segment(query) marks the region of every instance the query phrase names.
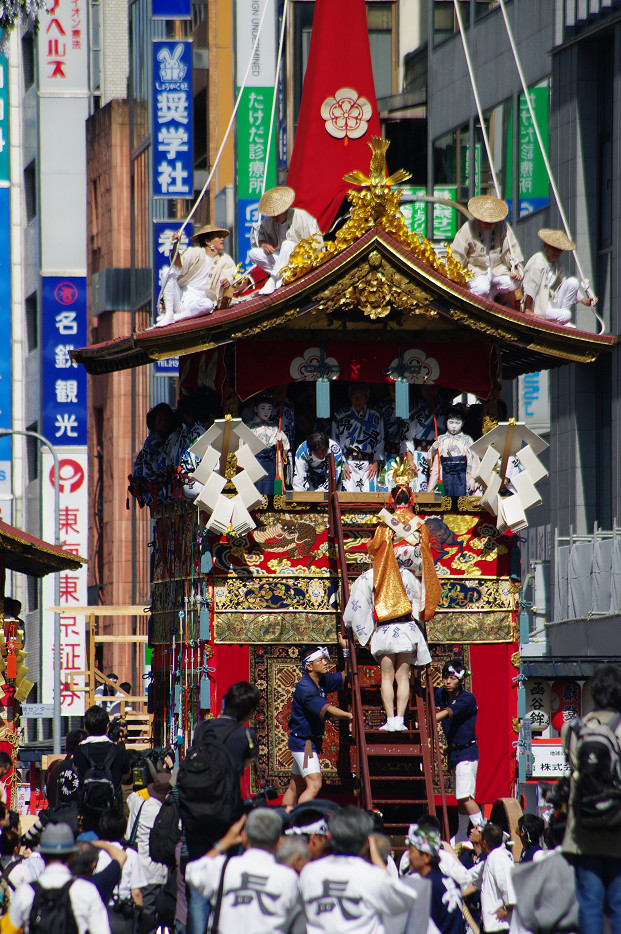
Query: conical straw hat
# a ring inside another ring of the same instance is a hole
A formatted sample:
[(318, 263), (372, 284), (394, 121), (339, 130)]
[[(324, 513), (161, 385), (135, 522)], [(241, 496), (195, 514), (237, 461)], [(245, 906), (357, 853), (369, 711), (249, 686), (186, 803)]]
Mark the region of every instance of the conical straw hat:
[(295, 198), (295, 193), (294, 189), (288, 186), (278, 186), (266, 191), (261, 198), (259, 202), (259, 212), (265, 216), (272, 217), (279, 215), (290, 208)]
[(545, 243), (557, 249), (565, 251), (573, 251), (577, 245), (561, 230), (557, 229), (542, 228), (538, 232), (539, 238)]
[(508, 213), (508, 205), (503, 201), (491, 195), (482, 195), (471, 198), (468, 202), (468, 210), (477, 220), (486, 222), (495, 223), (504, 220)]
[(191, 238), (194, 241), (202, 237), (202, 236), (218, 234), (225, 238), (229, 236), (230, 232), (228, 229), (209, 224), (209, 225), (204, 226), (194, 234)]

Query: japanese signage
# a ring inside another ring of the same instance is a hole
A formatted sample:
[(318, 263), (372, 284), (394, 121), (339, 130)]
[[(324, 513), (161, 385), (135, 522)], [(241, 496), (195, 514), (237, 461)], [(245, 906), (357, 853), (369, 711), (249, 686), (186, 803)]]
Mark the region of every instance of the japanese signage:
[[(153, 228), (154, 233), (153, 248), (153, 305), (156, 305), (160, 291), (166, 280), (170, 265), (170, 261), (173, 233), (180, 228), (179, 222), (167, 221), (154, 221)], [(174, 376), (178, 375), (178, 357), (157, 361), (155, 365), (155, 375)], [(179, 246), (182, 251), (191, 245), (190, 240), (192, 233), (192, 226), (190, 223), (184, 230)], [(160, 306), (156, 311), (158, 313), (162, 310)]]
[(263, 190), (263, 180), (267, 164), (266, 190), (276, 184), (277, 131), (273, 133), (269, 154), (267, 148), (274, 90), (276, 55), (276, 2), (270, 4), (264, 22), (259, 42), (253, 56), (252, 51), (264, 5), (257, 0), (237, 0), (236, 7), (237, 39), (237, 86), (241, 87), (251, 54), (252, 61), (245, 88), (240, 101), (237, 119), (237, 187), (238, 209), (238, 259), (247, 265), (252, 225), (258, 221), (258, 202)]
[(519, 420), (524, 422), (534, 431), (549, 431), (550, 421), (549, 371), (538, 371), (533, 373), (526, 374), (518, 378), (518, 414)]
[[(0, 428), (11, 428), (12, 388), (11, 352), (7, 352), (11, 342), (11, 276), (10, 267), (11, 263), (10, 244), (10, 190), (3, 178), (0, 182), (0, 328), (6, 342), (7, 351), (0, 356)], [(11, 445), (11, 437), (0, 438), (0, 496), (11, 496), (11, 477), (10, 473)], [(7, 510), (2, 504), (2, 518), (10, 522), (10, 506)], [(6, 77), (6, 60), (0, 56), (0, 69)], [(8, 151), (8, 130), (3, 139), (7, 140), (6, 148)], [(3, 126), (0, 121), (0, 134)]]
[(552, 722), (554, 729), (560, 732), (563, 725), (581, 716), (582, 705), (581, 700), (581, 685), (575, 681), (556, 681), (552, 684), (551, 693), (551, 700)]
[(191, 19), (191, 14), (192, 0), (152, 0), (152, 18), (157, 19)]
[(56, 446), (87, 445), (87, 382), (85, 370), (70, 359), (70, 351), (87, 344), (86, 277), (58, 277), (42, 276), (42, 366), (43, 434)]
[[(414, 200), (427, 194), (426, 188), (420, 187), (406, 186), (401, 189), (404, 193), (406, 200), (401, 203), (400, 208), (409, 230), (414, 233), (427, 238), (427, 202), (422, 200)], [(433, 210), (434, 225), (433, 239), (440, 240), (452, 240), (457, 232), (457, 210), (449, 205), (434, 203)], [(434, 197), (455, 200), (457, 191), (456, 187), (436, 187), (434, 189)]]
[(532, 732), (541, 732), (549, 727), (550, 722), (551, 700), (549, 682), (541, 678), (532, 678), (527, 680), (525, 685), (526, 701), (526, 709), (525, 720), (529, 720)]
[(570, 768), (566, 761), (561, 739), (532, 739), (532, 754), (533, 760), (532, 777), (553, 781), (570, 774)]
[(47, 11), (39, 14), (38, 39), (39, 89), (56, 92), (60, 91), (65, 92), (83, 89), (88, 75), (88, 37), (87, 0), (52, 0)]
[[(60, 605), (63, 609), (60, 615), (61, 635), (61, 698), (62, 716), (74, 716), (84, 714), (85, 694), (79, 689), (85, 686), (84, 674), (72, 674), (85, 671), (87, 667), (85, 640), (85, 616), (76, 614), (73, 608), (87, 605), (88, 566), (83, 565), (79, 570), (60, 571)], [(88, 546), (88, 510), (87, 451), (85, 447), (66, 447), (60, 453), (60, 513), (59, 518), (61, 545), (66, 551), (86, 558)], [(41, 703), (53, 703), (54, 614), (47, 609), (55, 604), (55, 575), (49, 574), (42, 581), (43, 612), (41, 652), (42, 666)], [(53, 542), (55, 534), (54, 491), (54, 468), (51, 453), (44, 447), (42, 453), (42, 533), (45, 541)]]
[(156, 40), (153, 44), (153, 193), (155, 197), (177, 198), (192, 197), (194, 192), (193, 173), (193, 144), (192, 121), (193, 106), (192, 85), (192, 41)]
[[(536, 136), (525, 95), (521, 94), (519, 105), (519, 132), (518, 149), (519, 153), (518, 170), (519, 200), (519, 218), (525, 217), (549, 205), (549, 181), (543, 157)], [(529, 90), (529, 94), (538, 128), (541, 135), (546, 153), (548, 148), (548, 104), (549, 92), (548, 83), (546, 82)]]
[(8, 90), (8, 66), (6, 58), (0, 54), (0, 185), (8, 185), (9, 181), (9, 113)]

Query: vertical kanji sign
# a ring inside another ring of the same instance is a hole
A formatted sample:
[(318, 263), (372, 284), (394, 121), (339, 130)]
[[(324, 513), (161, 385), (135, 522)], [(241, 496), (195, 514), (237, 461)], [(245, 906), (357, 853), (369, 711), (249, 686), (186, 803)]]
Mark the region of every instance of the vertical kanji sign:
[[(62, 571), (60, 575), (61, 637), (61, 711), (63, 716), (79, 716), (85, 712), (84, 675), (75, 673), (86, 671), (87, 665), (85, 638), (85, 617), (76, 610), (86, 605), (88, 598), (88, 567), (84, 564), (79, 571)], [(80, 446), (59, 448), (60, 496), (60, 529), (61, 545), (67, 552), (87, 558), (88, 545), (88, 509), (87, 448)], [(47, 609), (55, 604), (55, 575), (49, 575), (43, 579), (43, 617), (41, 651), (42, 667), (41, 701), (45, 703), (53, 703), (54, 614)], [(42, 455), (42, 534), (46, 541), (53, 542), (55, 531), (54, 502), (54, 470), (52, 456), (45, 448)]]
[[(276, 185), (277, 131), (274, 132), (269, 154), (267, 148), (274, 89), (276, 62), (276, 3), (270, 5), (266, 14), (259, 42), (252, 58), (252, 64), (240, 102), (237, 118), (237, 186), (238, 214), (238, 258), (242, 263), (247, 264), (252, 225), (258, 220), (258, 203), (263, 190), (263, 180), (267, 164), (266, 189)], [(241, 87), (252, 51), (263, 8), (256, 0), (236, 0), (236, 21), (237, 85)]]
[(87, 445), (87, 386), (85, 370), (72, 361), (70, 355), (71, 350), (85, 346), (87, 341), (86, 277), (54, 277), (42, 276), (43, 371), (42, 376), (43, 419), (42, 434), (55, 445)]
[(153, 44), (153, 160), (153, 193), (155, 197), (176, 198), (193, 197), (193, 146), (192, 45), (192, 41), (156, 40)]

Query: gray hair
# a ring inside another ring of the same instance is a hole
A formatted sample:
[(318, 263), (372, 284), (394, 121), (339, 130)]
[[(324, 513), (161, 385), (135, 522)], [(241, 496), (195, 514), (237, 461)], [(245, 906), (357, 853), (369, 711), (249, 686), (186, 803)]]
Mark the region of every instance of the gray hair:
[(290, 835), (284, 837), (278, 846), (275, 856), (277, 862), (291, 867), (297, 857), (303, 857), (307, 862), (309, 858), (308, 844), (305, 836), (301, 835)]
[(329, 821), (330, 834), (336, 854), (349, 855), (359, 855), (373, 830), (373, 819), (368, 813), (350, 804), (345, 808), (333, 814)]
[(282, 832), (283, 825), (280, 817), (272, 808), (258, 808), (251, 811), (244, 826), (248, 840), (250, 846), (265, 850), (271, 851), (275, 849)]
[(392, 850), (392, 846), (390, 838), (386, 835), (375, 831), (372, 835), (377, 847), (380, 856), (384, 863), (386, 864), (390, 855)]

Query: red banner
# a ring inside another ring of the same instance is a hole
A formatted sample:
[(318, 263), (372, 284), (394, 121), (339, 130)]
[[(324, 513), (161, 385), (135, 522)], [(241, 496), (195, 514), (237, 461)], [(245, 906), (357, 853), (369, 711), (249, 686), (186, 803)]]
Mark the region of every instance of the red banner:
[(295, 206), (305, 209), (315, 217), (324, 233), (330, 227), (350, 185), (343, 181), (343, 175), (356, 169), (368, 173), (371, 155), (369, 144), (372, 136), (381, 136), (371, 61), (365, 2), (361, 0), (316, 0), (311, 40), (300, 111), (287, 183), (296, 190)]
[(242, 401), (258, 392), (272, 386), (316, 379), (311, 368), (319, 363), (322, 348), (327, 365), (340, 370), (339, 379), (343, 381), (358, 381), (381, 384), (389, 382), (388, 369), (399, 362), (399, 350), (401, 346), (404, 362), (411, 367), (410, 381), (414, 384), (434, 385), (471, 393), (486, 399), (493, 386), (491, 367), (492, 346), (484, 343), (469, 344), (466, 348), (455, 343), (423, 342), (401, 344), (384, 340), (376, 342), (327, 342), (320, 347), (308, 341), (286, 341), (256, 340), (239, 343), (235, 347), (236, 361), (235, 368), (236, 390)]

